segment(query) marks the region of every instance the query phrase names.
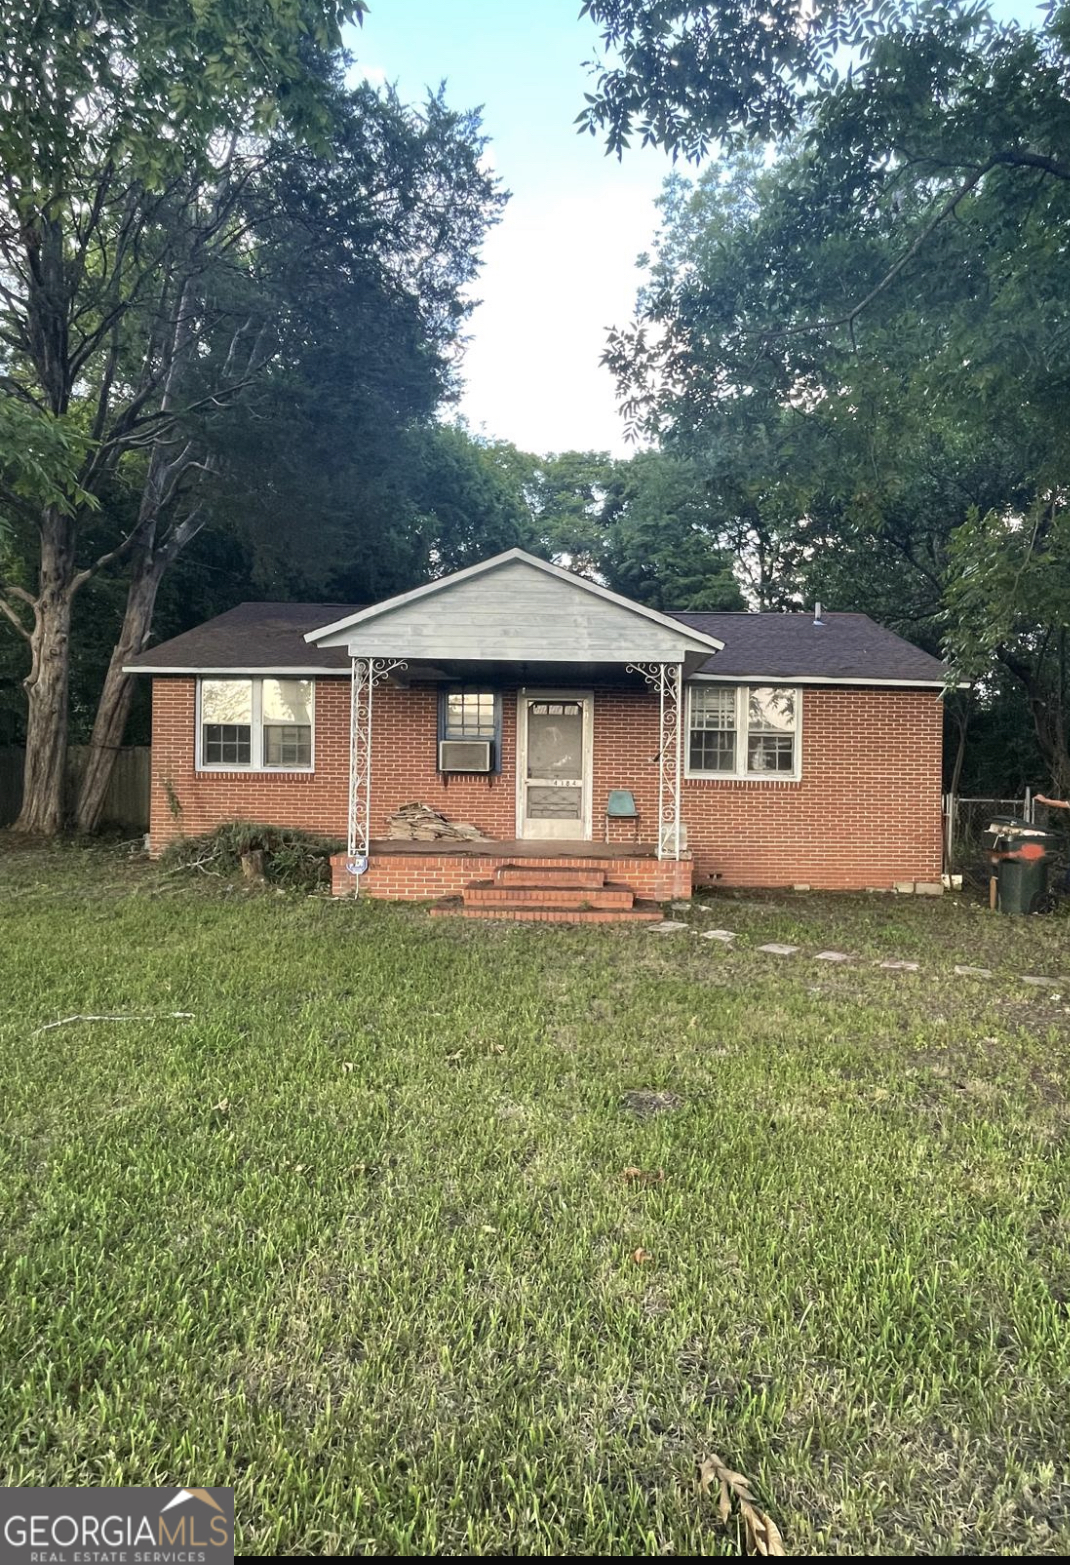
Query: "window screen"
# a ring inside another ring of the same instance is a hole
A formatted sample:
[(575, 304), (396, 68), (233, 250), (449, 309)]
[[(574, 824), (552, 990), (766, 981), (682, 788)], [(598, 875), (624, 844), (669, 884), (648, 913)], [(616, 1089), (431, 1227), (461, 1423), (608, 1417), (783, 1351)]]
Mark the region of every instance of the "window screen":
[(748, 735), (747, 768), (750, 774), (793, 773), (795, 766), (796, 695), (793, 689), (778, 687), (750, 688), (748, 695)]
[(202, 758), (205, 764), (249, 766), (251, 759), (253, 681), (246, 679), (202, 680), (201, 687)]
[(736, 769), (737, 734), (736, 693), (734, 687), (694, 686), (691, 691), (689, 746), (689, 765), (691, 770), (715, 773), (733, 773)]
[(271, 767), (310, 767), (312, 760), (312, 681), (264, 679), (262, 689), (263, 765)]

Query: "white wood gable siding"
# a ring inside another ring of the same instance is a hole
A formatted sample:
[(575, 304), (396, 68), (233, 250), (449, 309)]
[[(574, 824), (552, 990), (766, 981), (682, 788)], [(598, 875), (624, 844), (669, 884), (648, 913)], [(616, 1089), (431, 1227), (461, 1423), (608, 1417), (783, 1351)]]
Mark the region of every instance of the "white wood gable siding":
[(508, 557), (490, 568), (468, 571), (361, 614), (306, 637), (320, 646), (346, 646), (354, 657), (580, 663), (643, 661), (681, 661), (691, 652), (708, 657), (723, 644), (679, 625), (587, 584), (563, 571), (524, 558)]

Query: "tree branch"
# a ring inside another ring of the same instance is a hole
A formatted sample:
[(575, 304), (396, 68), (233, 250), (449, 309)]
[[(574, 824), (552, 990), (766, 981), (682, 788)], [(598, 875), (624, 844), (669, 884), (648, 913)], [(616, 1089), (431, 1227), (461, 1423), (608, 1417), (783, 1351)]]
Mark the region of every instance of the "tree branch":
[(959, 203), (980, 181), (1000, 159), (992, 158), (975, 170), (957, 188), (919, 233), (906, 251), (864, 298), (841, 316), (777, 330), (764, 330), (747, 333), (770, 339), (823, 331), (830, 331), (846, 326), (852, 330), (852, 343), (854, 321), (892, 284), (940, 225), (952, 214)]
[[(26, 627), (12, 606), (6, 601), (4, 597), (0, 596), (0, 612), (8, 619), (15, 630), (27, 643), (32, 642), (32, 634)], [(8, 591), (13, 593), (13, 589), (9, 588)]]
[(1000, 165), (1006, 166), (1035, 168), (1060, 180), (1070, 182), (1070, 168), (1043, 154), (1017, 149), (1009, 149), (993, 155), (989, 161), (989, 166)]

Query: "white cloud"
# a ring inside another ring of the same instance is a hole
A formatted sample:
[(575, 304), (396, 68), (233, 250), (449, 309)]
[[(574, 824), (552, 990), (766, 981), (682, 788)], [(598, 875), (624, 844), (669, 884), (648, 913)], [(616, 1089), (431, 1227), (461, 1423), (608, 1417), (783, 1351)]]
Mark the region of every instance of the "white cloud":
[(641, 277), (634, 261), (650, 245), (657, 220), (649, 186), (613, 179), (591, 194), (547, 194), (511, 200), (502, 223), (485, 244), (485, 265), (475, 291), (483, 301), (470, 324), (472, 339), (463, 365), (467, 388), (460, 410), (475, 429), (537, 452), (583, 449), (627, 450), (612, 376), (600, 363), (608, 327), (624, 324), (631, 315)]

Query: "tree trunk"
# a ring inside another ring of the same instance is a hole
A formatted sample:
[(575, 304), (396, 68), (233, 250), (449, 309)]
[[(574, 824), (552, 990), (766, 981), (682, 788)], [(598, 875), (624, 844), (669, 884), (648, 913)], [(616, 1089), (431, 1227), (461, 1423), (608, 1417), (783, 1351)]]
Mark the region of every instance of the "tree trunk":
[(118, 752), (122, 744), (133, 696), (133, 677), (123, 672), (124, 665), (145, 648), (150, 634), (158, 589), (167, 561), (148, 550), (139, 556), (134, 565), (121, 629), (111, 657), (99, 700), (85, 765), (80, 781), (75, 824), (80, 832), (93, 832), (99, 827)]
[(53, 511), (46, 515), (43, 526), (39, 593), (34, 604), (35, 622), (30, 642), (31, 670), (24, 682), (28, 703), (27, 727), (22, 806), (14, 827), (15, 831), (56, 836), (63, 828), (65, 813), (65, 781), (69, 719), (70, 627), (73, 600), (76, 590), (69, 519)]

